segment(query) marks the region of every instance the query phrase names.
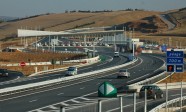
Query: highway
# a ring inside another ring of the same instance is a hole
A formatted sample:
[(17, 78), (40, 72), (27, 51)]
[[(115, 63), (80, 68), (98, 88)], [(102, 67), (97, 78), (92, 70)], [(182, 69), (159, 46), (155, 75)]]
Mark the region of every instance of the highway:
[(167, 24), (168, 28), (168, 30), (173, 30), (176, 26), (176, 24), (171, 22), (171, 21), (168, 20), (168, 18), (171, 18), (166, 14), (161, 15), (159, 16), (161, 20), (165, 22)]
[(9, 70), (8, 71), (9, 76), (7, 77), (0, 77), (0, 82), (11, 81), (11, 80), (15, 80), (19, 79), (19, 78), (24, 76), (23, 73), (17, 71), (13, 71)]
[[(104, 54), (103, 55), (107, 60), (91, 65), (78, 68), (78, 74), (86, 73), (86, 72), (98, 70), (105, 68), (114, 66), (122, 64), (128, 62), (128, 61), (127, 57), (121, 56), (118, 58), (113, 58), (113, 60), (112, 61), (108, 61), (112, 59), (113, 55), (113, 53), (108, 53), (106, 54), (108, 55)], [(65, 77), (65, 71), (61, 71), (61, 72), (52, 73), (41, 76), (29, 77), (20, 78), (18, 81), (7, 83), (1, 83), (0, 89), (1, 88), (10, 87), (15, 86), (22, 85), (30, 83), (40, 82), (42, 81), (51, 80), (53, 79)]]
[[(90, 79), (86, 79), (78, 80), (64, 84), (51, 87), (35, 91), (31, 91), (23, 93), (13, 95), (5, 96), (0, 98), (0, 111), (5, 112), (22, 112), (34, 110), (39, 108), (39, 110), (49, 111), (54, 110), (59, 108), (59, 104), (58, 104), (60, 101), (60, 105), (68, 105), (70, 109), (71, 104), (80, 104), (88, 99), (89, 100), (97, 101), (97, 91), (98, 87), (102, 82), (107, 81), (118, 87), (139, 81), (152, 76), (152, 75), (156, 75), (153, 72), (164, 64), (164, 62), (160, 59), (147, 54), (148, 55), (144, 54), (144, 55), (139, 56), (139, 61), (135, 64), (131, 66), (126, 67), (124, 67), (128, 69), (131, 74), (131, 78), (127, 79), (117, 79), (116, 73), (117, 71), (118, 70), (107, 73), (104, 73), (98, 77), (93, 77)], [(50, 106), (52, 105), (50, 104), (56, 104), (54, 105)], [(70, 102), (65, 102), (65, 101), (69, 101)], [(76, 98), (76, 100), (72, 99)], [(121, 60), (116, 60), (119, 61)]]

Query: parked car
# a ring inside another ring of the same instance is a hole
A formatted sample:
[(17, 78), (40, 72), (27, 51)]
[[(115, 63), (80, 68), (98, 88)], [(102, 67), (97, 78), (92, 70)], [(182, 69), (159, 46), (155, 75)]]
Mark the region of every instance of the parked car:
[(140, 90), (139, 94), (139, 98), (143, 98), (145, 95), (145, 88), (147, 93), (147, 98), (151, 98), (155, 99), (159, 98), (163, 98), (163, 92), (158, 86), (154, 85), (146, 85), (142, 86), (142, 88)]
[(128, 69), (121, 69), (123, 70), (119, 70), (119, 72), (117, 74), (117, 78), (129, 78), (130, 77), (130, 73), (126, 70)]
[(8, 70), (6, 69), (0, 69), (0, 76), (8, 77)]
[(77, 73), (77, 67), (69, 67), (66, 72), (66, 76), (70, 76), (78, 74)]

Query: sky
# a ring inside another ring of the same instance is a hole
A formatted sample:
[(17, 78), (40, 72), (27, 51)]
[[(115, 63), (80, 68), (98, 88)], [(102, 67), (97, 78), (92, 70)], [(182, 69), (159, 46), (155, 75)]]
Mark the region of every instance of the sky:
[(23, 17), (35, 15), (39, 14), (52, 13), (64, 13), (66, 9), (67, 10), (94, 10), (92, 11), (101, 10), (123, 10), (128, 8), (132, 8), (135, 9), (135, 8), (148, 10), (163, 11), (164, 11), (186, 7), (186, 0), (0, 0), (0, 16), (19, 17)]

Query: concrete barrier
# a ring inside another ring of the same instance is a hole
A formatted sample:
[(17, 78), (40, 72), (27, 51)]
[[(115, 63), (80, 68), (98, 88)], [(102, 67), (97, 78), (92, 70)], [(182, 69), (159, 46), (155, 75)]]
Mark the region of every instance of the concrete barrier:
[(100, 70), (98, 70), (90, 72), (77, 75), (73, 76), (65, 77), (59, 79), (55, 79), (47, 81), (40, 82), (29, 84), (19, 86), (4, 88), (5, 89), (0, 89), (0, 95), (2, 96), (12, 94), (23, 92), (30, 90), (35, 90), (33, 89), (48, 87), (52, 86), (56, 84), (67, 83), (65, 82), (73, 81), (79, 79), (87, 78), (93, 76), (95, 76), (101, 74), (105, 72), (107, 72), (117, 69), (127, 66), (134, 63), (138, 60), (138, 58), (136, 59), (131, 62), (130, 62), (120, 65), (108, 68)]

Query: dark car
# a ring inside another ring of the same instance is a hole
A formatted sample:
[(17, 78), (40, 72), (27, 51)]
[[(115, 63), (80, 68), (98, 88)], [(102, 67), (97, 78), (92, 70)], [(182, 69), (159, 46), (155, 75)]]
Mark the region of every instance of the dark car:
[(0, 69), (0, 76), (8, 77), (8, 70), (6, 69)]
[(139, 94), (139, 98), (143, 98), (145, 95), (145, 88), (147, 93), (147, 98), (151, 98), (155, 99), (159, 98), (163, 98), (163, 92), (158, 86), (154, 85), (146, 85), (142, 86), (142, 88), (140, 90)]

